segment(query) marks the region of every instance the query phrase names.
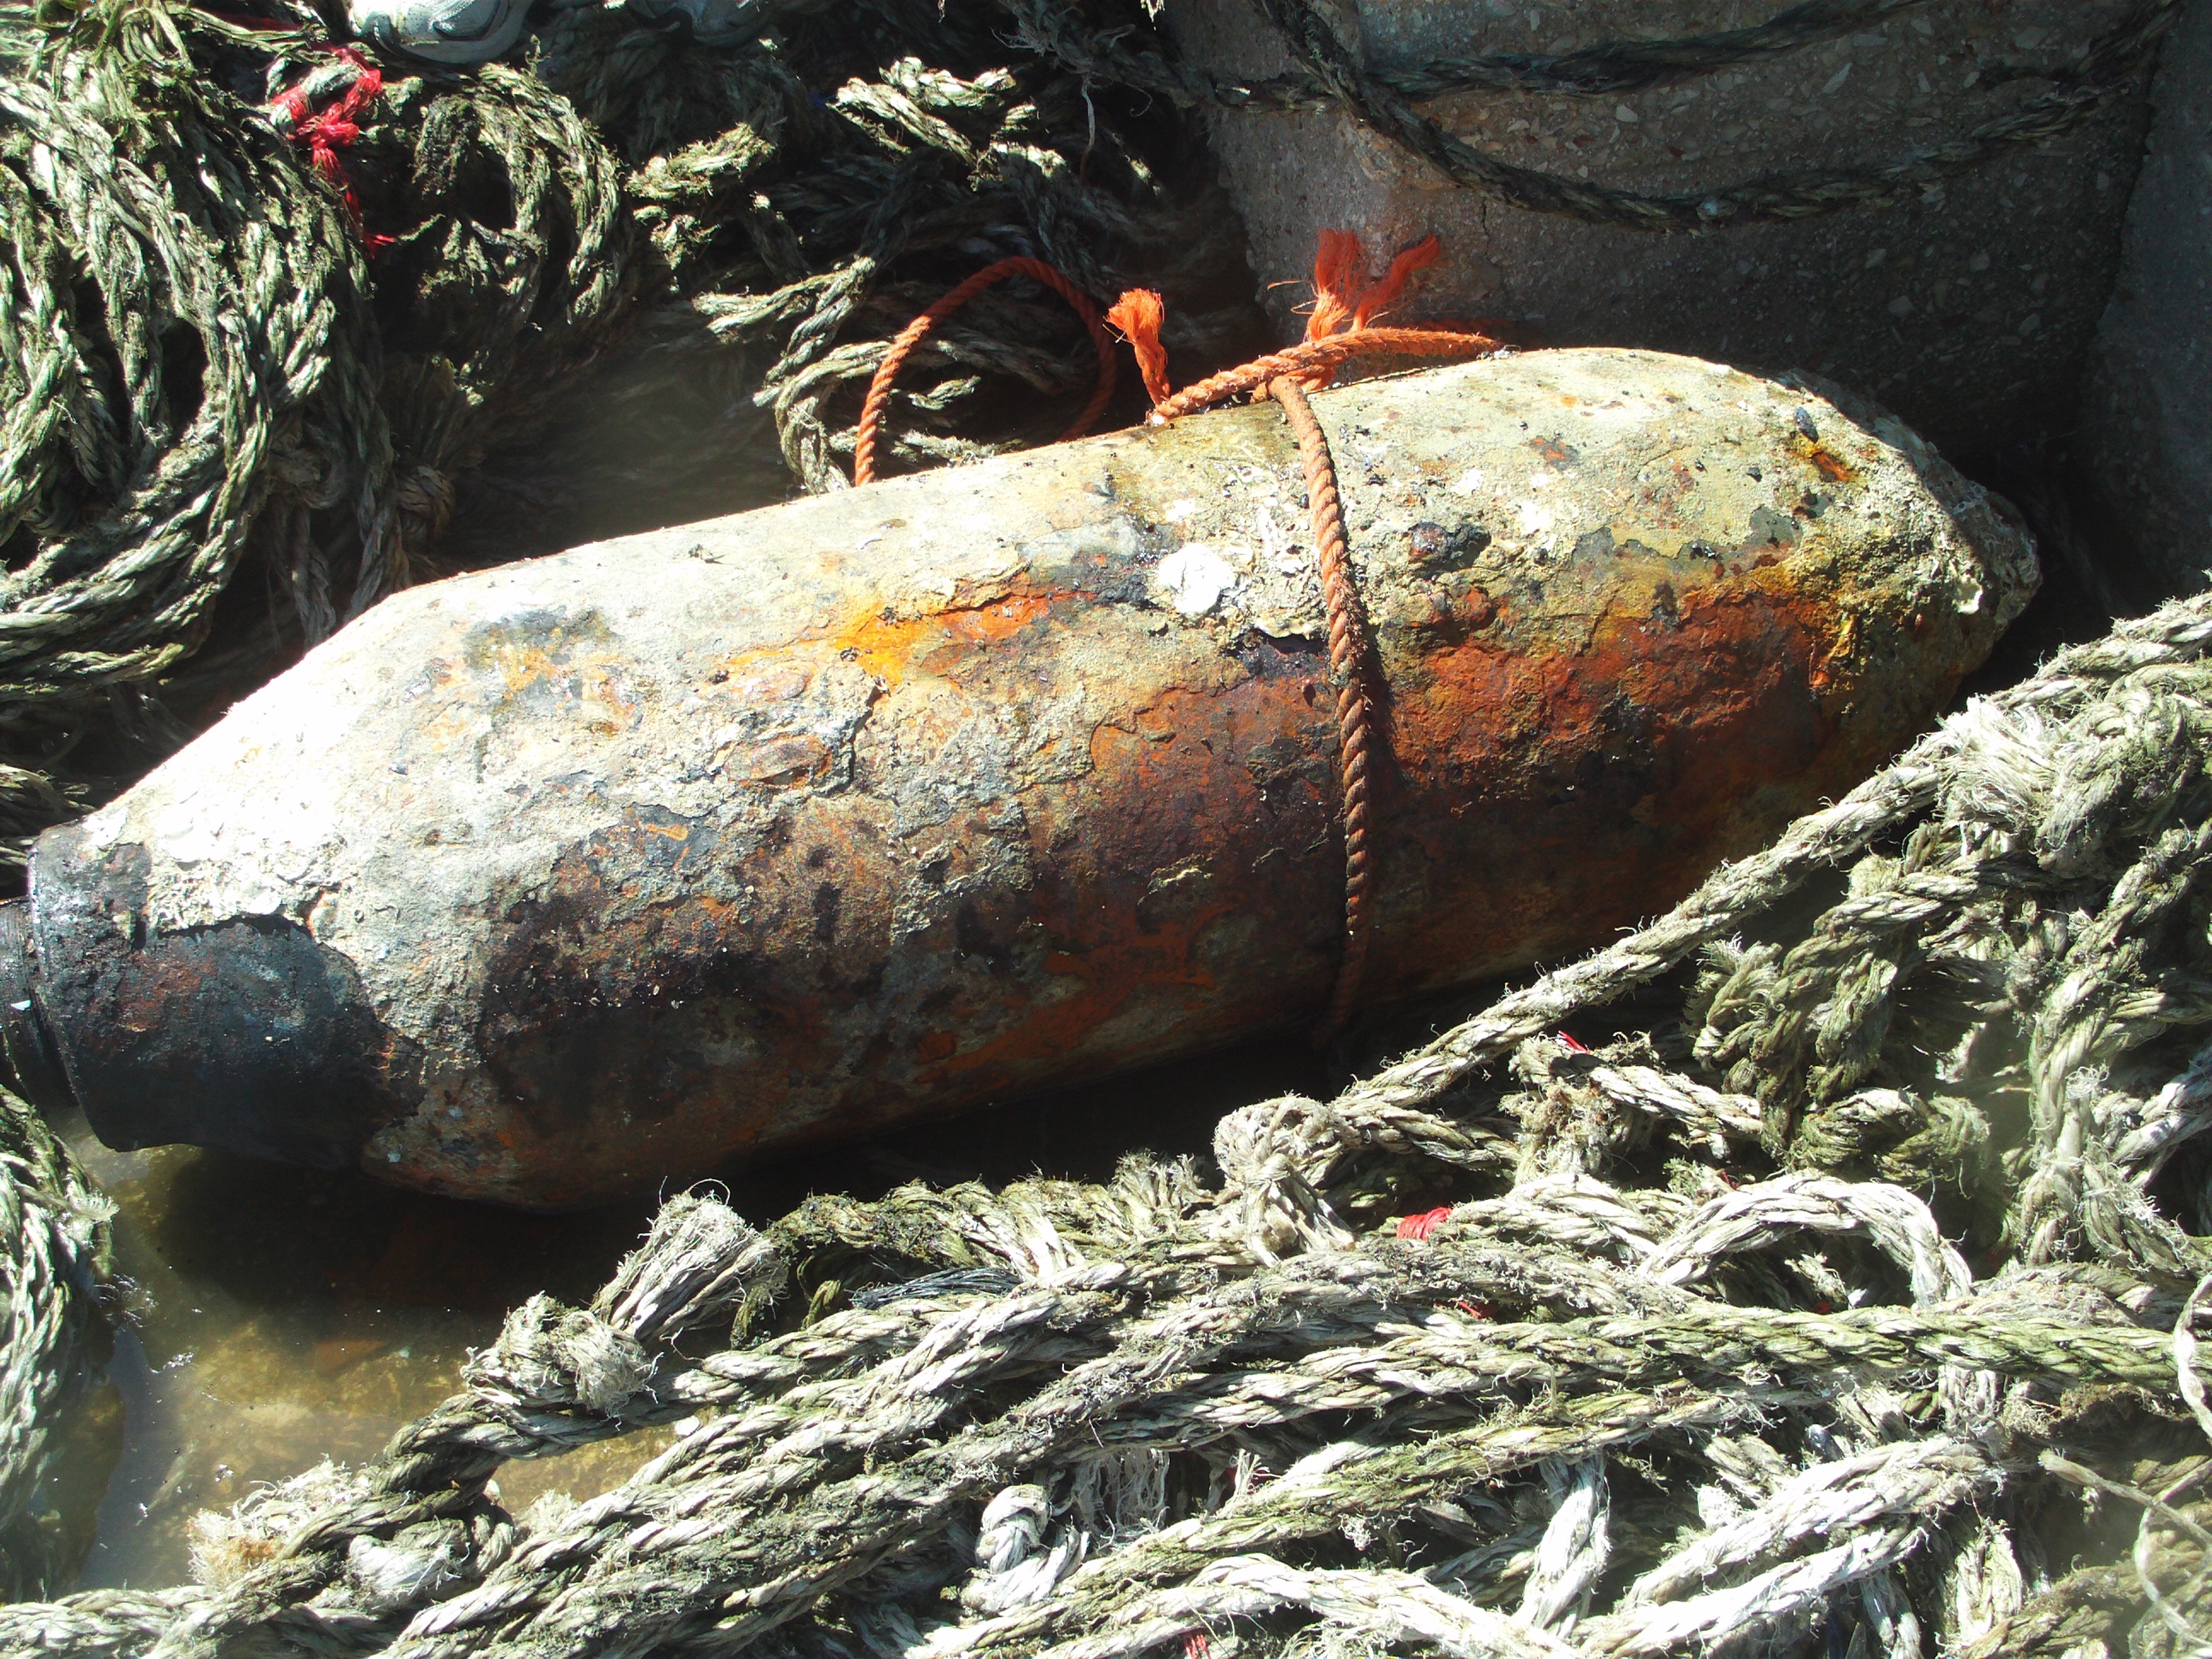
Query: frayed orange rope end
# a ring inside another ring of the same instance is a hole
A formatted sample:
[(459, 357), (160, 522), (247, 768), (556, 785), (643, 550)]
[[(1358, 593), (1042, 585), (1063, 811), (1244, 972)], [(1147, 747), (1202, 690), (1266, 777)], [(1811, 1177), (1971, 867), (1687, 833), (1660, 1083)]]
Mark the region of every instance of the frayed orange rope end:
[(1323, 228), (1319, 232), (1314, 272), (1315, 302), (1306, 326), (1305, 337), (1310, 342), (1333, 336), (1352, 323), (1355, 300), (1364, 278), (1365, 253), (1359, 236), (1352, 231)]
[(1436, 263), (1441, 256), (1441, 245), (1437, 236), (1431, 234), (1395, 257), (1385, 276), (1360, 292), (1352, 313), (1352, 329), (1363, 329), (1399, 300), (1413, 274)]
[(1133, 289), (1124, 292), (1105, 315), (1105, 320), (1127, 340), (1135, 356), (1143, 383), (1152, 403), (1157, 406), (1170, 396), (1165, 349), (1159, 338), (1164, 319), (1164, 303), (1160, 293), (1147, 289)]

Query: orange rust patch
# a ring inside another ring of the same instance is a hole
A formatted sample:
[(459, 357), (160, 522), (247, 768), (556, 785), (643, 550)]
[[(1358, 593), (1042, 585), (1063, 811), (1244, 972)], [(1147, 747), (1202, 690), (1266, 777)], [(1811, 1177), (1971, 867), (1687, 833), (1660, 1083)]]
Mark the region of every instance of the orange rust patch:
[(835, 751), (811, 733), (787, 733), (749, 744), (732, 746), (722, 757), (723, 773), (735, 780), (768, 786), (787, 786), (821, 776), (836, 759)]
[(1016, 1077), (1046, 1060), (1078, 1053), (1097, 1029), (1125, 1009), (1140, 992), (1170, 985), (1204, 990), (1214, 988), (1214, 977), (1194, 961), (1194, 948), (1208, 925), (1233, 907), (1216, 902), (1183, 921), (1162, 926), (1148, 933), (1118, 913), (1107, 919), (1111, 931), (1089, 943), (1080, 955), (1060, 951), (1048, 959), (1048, 972), (1079, 981), (1080, 988), (1065, 997), (1030, 1002), (1028, 1014), (1014, 1029), (966, 1054), (954, 1054), (947, 1035), (943, 1053), (929, 1053), (935, 1034), (916, 1045), (918, 1056), (935, 1068), (915, 1079), (927, 1086), (1000, 1066), (1011, 1066)]
[(1855, 482), (1858, 477), (1857, 470), (1824, 445), (1808, 439), (1800, 434), (1792, 436), (1791, 446), (1799, 457), (1810, 464), (1831, 482), (1841, 483)]
[[(1096, 1043), (1102, 1027), (1139, 1007), (1158, 1011), (1163, 1027), (1212, 1001), (1220, 988), (1204, 954), (1210, 929), (1261, 902), (1282, 902), (1297, 915), (1325, 898), (1303, 890), (1314, 873), (1305, 867), (1255, 890), (1249, 864), (1278, 834), (1301, 848), (1313, 848), (1325, 805), (1289, 773), (1268, 783), (1248, 758), (1279, 750), (1300, 760), (1315, 754), (1317, 719), (1292, 678), (1248, 678), (1217, 692), (1170, 687), (1128, 717), (1135, 729), (1102, 725), (1091, 733), (1088, 799), (1116, 803), (1116, 811), (1088, 820), (1096, 841), (1081, 858), (1057, 860), (1039, 886), (1036, 911), (1054, 945), (1039, 964), (1054, 981), (1049, 993), (1027, 1000), (1013, 1024), (915, 1080), (925, 1087), (961, 1079), (964, 1094), (1018, 1081)], [(1156, 893), (1155, 877), (1188, 869), (1194, 880)], [(1031, 832), (1048, 845), (1052, 833), (1040, 801)], [(1116, 1044), (1143, 1043), (1143, 1036), (1116, 1031)], [(1325, 869), (1332, 855), (1319, 850), (1309, 862)], [(1237, 1018), (1234, 1008), (1216, 1011), (1225, 1027)]]
[(866, 615), (833, 637), (836, 648), (890, 685), (897, 685), (911, 668), (941, 674), (975, 648), (1000, 642), (1046, 615), (1052, 599), (1048, 594), (1019, 593), (976, 605), (948, 608), (912, 618), (888, 617), (878, 612)]
[(602, 735), (613, 735), (636, 712), (636, 700), (626, 693), (622, 677), (623, 660), (613, 653), (601, 652), (579, 658), (566, 654), (574, 640), (562, 629), (555, 628), (543, 642), (500, 639), (492, 644), (486, 665), (496, 675), (506, 699), (514, 699), (535, 685), (569, 686), (577, 701), (599, 703), (612, 717), (592, 721), (591, 729)]
[(1674, 627), (1613, 611), (1580, 651), (1504, 650), (1480, 637), (1426, 658), (1425, 674), (1401, 684), (1391, 713), (1404, 791), (1384, 805), (1383, 833), (1419, 850), (1416, 862), (1385, 865), (1401, 872), (1486, 867), (1502, 878), (1494, 883), (1429, 885), (1378, 963), (1384, 976), (1410, 982), (1470, 956), (1469, 940), (1583, 940), (1686, 890), (1718, 852), (1734, 852), (1733, 827), (1747, 811), (1757, 819), (1762, 790), (1815, 770), (1834, 733), (1810, 673), (1834, 636), (1834, 619), (1800, 599), (1745, 581), (1684, 594)]

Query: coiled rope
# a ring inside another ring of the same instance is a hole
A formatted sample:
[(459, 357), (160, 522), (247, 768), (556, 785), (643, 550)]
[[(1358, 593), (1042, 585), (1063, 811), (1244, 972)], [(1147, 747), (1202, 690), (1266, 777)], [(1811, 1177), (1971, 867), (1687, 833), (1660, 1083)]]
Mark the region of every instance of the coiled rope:
[(1096, 304), (1062, 273), (1043, 261), (1018, 255), (984, 267), (932, 304), (894, 338), (871, 380), (855, 434), (854, 481), (857, 486), (874, 482), (877, 441), (884, 411), (897, 374), (915, 349), (944, 319), (958, 311), (977, 295), (1009, 276), (1022, 276), (1043, 285), (1066, 301), (1082, 320), (1093, 342), (1098, 362), (1097, 377), (1091, 398), (1060, 436), (1062, 441), (1085, 434), (1103, 413), (1113, 396), (1117, 377), (1113, 339)]
[(0, 1090), (0, 1600), (29, 1599), (60, 1592), (75, 1572), (74, 1553), (45, 1521), (45, 1490), (71, 1417), (99, 1355), (99, 1282), (106, 1277), (112, 1205), (85, 1176), (31, 1106)]

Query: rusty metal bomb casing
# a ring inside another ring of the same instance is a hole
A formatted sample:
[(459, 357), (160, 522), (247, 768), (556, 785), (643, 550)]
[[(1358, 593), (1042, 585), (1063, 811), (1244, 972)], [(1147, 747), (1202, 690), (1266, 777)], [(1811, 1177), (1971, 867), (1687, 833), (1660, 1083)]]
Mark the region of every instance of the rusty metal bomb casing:
[[(1342, 869), (1325, 632), (1296, 453), (1278, 409), (1255, 405), (568, 552), (401, 592), (350, 625), (111, 805), (38, 843), (27, 912), (5, 923), (10, 1051), (27, 1083), (76, 1096), (111, 1146), (191, 1142), (373, 1173), (410, 1186), (521, 1206), (574, 1206), (703, 1172), (740, 1154), (956, 1109), (1311, 1020), (1326, 1000), (1341, 942)], [(1688, 358), (1576, 349), (1360, 383), (1316, 399), (1333, 442), (1384, 701), (1371, 997), (1446, 987), (1582, 946), (1682, 894), (1711, 867), (1869, 772), (1929, 718), (2033, 591), (2033, 551), (2012, 519), (1891, 421)]]

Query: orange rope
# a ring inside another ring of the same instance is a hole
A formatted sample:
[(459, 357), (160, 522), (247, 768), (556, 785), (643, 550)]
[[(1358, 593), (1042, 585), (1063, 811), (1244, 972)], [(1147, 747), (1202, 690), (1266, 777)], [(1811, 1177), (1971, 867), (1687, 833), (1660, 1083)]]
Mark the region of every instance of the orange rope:
[(1372, 729), (1367, 669), (1370, 649), (1353, 575), (1332, 456), (1323, 431), (1297, 379), (1285, 374), (1269, 382), (1268, 392), (1283, 408), (1298, 447), (1308, 487), (1310, 520), (1328, 619), (1331, 672), (1337, 687), (1336, 717), (1340, 738), (1337, 769), (1343, 810), (1346, 868), (1344, 945), (1331, 1001), (1316, 1037), (1316, 1045), (1328, 1042), (1346, 1023), (1364, 976), (1370, 927), (1369, 908), (1371, 870), (1368, 848)]
[(1377, 734), (1371, 720), (1369, 641), (1352, 570), (1336, 477), (1327, 437), (1305, 395), (1328, 385), (1346, 362), (1372, 355), (1462, 359), (1504, 350), (1503, 343), (1486, 334), (1454, 329), (1370, 326), (1369, 320), (1398, 301), (1412, 275), (1440, 257), (1434, 236), (1398, 254), (1382, 279), (1364, 284), (1364, 252), (1356, 234), (1324, 230), (1316, 265), (1316, 301), (1305, 341), (1172, 392), (1161, 337), (1165, 307), (1158, 293), (1130, 289), (1102, 318), (1061, 274), (1035, 259), (1009, 258), (986, 268), (950, 292), (902, 331), (877, 372), (864, 407), (855, 450), (855, 482), (872, 482), (877, 434), (893, 377), (935, 322), (1006, 275), (1027, 274), (1061, 294), (1084, 319), (1101, 351), (1099, 389), (1066, 437), (1086, 432), (1111, 395), (1115, 378), (1106, 324), (1119, 329), (1132, 345), (1152, 409), (1150, 422), (1162, 424), (1243, 393), (1260, 392), (1281, 404), (1300, 452), (1327, 617), (1340, 743), (1337, 770), (1345, 823), (1345, 943), (1329, 1006), (1315, 1042), (1323, 1045), (1345, 1026), (1362, 984), (1371, 928), (1370, 789)]
[(1331, 375), (1346, 363), (1370, 355), (1456, 358), (1488, 355), (1505, 349), (1501, 342), (1485, 335), (1440, 330), (1376, 326), (1299, 343), (1197, 382), (1156, 404), (1152, 419), (1160, 424), (1196, 412), (1243, 392), (1260, 390), (1279, 377), (1295, 376), (1303, 382), (1319, 371)]
[(1097, 349), (1100, 371), (1091, 398), (1061, 436), (1063, 441), (1085, 434), (1109, 402), (1117, 380), (1114, 342), (1095, 303), (1055, 268), (1039, 259), (1017, 255), (999, 261), (971, 275), (916, 317), (896, 338), (873, 376), (860, 415), (854, 453), (854, 483), (860, 486), (875, 482), (878, 435), (893, 382), (909, 356), (942, 320), (987, 289), (1011, 276), (1026, 276), (1059, 294), (1081, 318)]
[(1158, 292), (1146, 289), (1127, 290), (1105, 313), (1105, 322), (1121, 331), (1129, 343), (1138, 362), (1141, 381), (1155, 406), (1170, 395), (1165, 350), (1159, 336), (1164, 322), (1164, 301)]
[(1503, 343), (1486, 334), (1448, 329), (1368, 326), (1368, 319), (1398, 301), (1412, 275), (1439, 257), (1433, 236), (1398, 255), (1382, 280), (1361, 287), (1365, 257), (1356, 235), (1325, 230), (1315, 268), (1316, 300), (1305, 341), (1170, 393), (1159, 335), (1164, 312), (1158, 295), (1143, 289), (1125, 294), (1106, 318), (1125, 333), (1138, 357), (1157, 423), (1164, 423), (1245, 392), (1260, 392), (1281, 404), (1299, 448), (1326, 611), (1340, 742), (1337, 770), (1345, 828), (1345, 940), (1329, 1006), (1314, 1040), (1323, 1047), (1346, 1024), (1363, 981), (1371, 930), (1370, 788), (1378, 735), (1371, 721), (1370, 647), (1353, 576), (1337, 481), (1327, 438), (1304, 394), (1328, 386), (1345, 363), (1370, 355), (1461, 358), (1501, 351)]

